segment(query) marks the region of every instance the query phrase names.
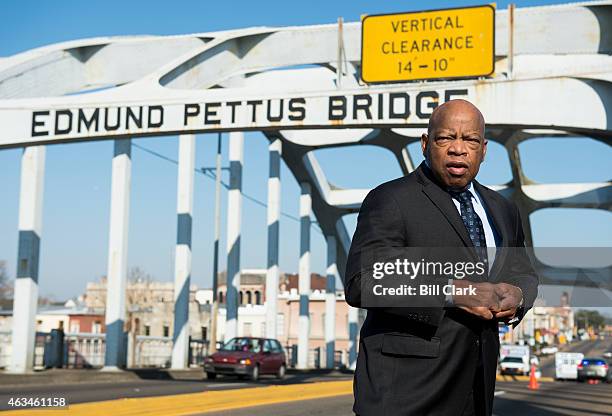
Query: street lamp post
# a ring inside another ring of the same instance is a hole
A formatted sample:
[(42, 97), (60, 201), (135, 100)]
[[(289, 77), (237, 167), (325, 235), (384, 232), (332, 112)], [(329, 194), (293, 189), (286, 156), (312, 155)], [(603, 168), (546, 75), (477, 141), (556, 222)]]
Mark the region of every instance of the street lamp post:
[[(217, 321), (219, 304), (218, 293), (218, 270), (219, 248), (221, 220), (220, 208), (221, 192), (221, 171), (230, 169), (221, 167), (221, 157), (222, 133), (218, 133), (216, 164), (214, 168), (215, 182), (215, 217), (213, 267), (212, 286), (212, 306), (210, 326), (210, 332), (209, 353), (213, 353), (216, 351), (217, 335)], [(214, 169), (204, 167), (200, 170), (205, 173)]]

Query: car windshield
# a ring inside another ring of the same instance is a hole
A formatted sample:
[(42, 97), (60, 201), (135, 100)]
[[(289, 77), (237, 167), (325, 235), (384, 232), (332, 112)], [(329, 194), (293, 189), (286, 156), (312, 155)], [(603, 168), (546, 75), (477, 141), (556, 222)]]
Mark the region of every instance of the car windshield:
[(521, 363), (524, 361), (519, 357), (512, 357), (508, 356), (503, 359), (502, 362), (504, 362), (509, 363), (507, 362), (514, 363)]
[(221, 347), (220, 350), (225, 351), (232, 351), (253, 352), (258, 353), (261, 347), (258, 339), (246, 338), (233, 338)]

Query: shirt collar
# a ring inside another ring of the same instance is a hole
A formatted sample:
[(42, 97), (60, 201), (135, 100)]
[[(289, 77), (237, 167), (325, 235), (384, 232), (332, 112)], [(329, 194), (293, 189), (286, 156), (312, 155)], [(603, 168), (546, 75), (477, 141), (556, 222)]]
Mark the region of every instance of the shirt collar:
[[(477, 204), (481, 205), (481, 201), (476, 192), (473, 183), (473, 181), (471, 181), (467, 188), (468, 192), (470, 190), (471, 198), (476, 201)], [(431, 168), (429, 162), (427, 158), (425, 158), (424, 161), (425, 165), (431, 170)]]
[(468, 190), (470, 191), (472, 198), (478, 205), (481, 205), (481, 202), (479, 197), (475, 189), (472, 181), (469, 185), (467, 189)]

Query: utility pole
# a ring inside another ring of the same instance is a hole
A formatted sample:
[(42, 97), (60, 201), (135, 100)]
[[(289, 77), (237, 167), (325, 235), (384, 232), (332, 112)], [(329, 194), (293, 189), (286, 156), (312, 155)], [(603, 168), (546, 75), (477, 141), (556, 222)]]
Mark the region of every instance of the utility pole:
[[(215, 211), (214, 248), (213, 271), (212, 291), (213, 293), (212, 299), (211, 324), (211, 331), (209, 347), (209, 353), (213, 353), (216, 351), (217, 337), (217, 324), (219, 303), (218, 294), (218, 271), (219, 249), (221, 218), (220, 213), (221, 185), (221, 157), (222, 133), (218, 133), (218, 140), (215, 173)], [(201, 170), (205, 171), (206, 167)]]

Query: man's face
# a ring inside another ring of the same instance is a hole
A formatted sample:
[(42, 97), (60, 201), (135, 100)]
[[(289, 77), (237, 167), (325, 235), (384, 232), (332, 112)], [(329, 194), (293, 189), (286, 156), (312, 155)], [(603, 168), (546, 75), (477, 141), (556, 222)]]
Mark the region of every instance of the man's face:
[(430, 120), (429, 135), (424, 133), (421, 139), (422, 150), (436, 179), (443, 185), (449, 188), (458, 189), (465, 188), (476, 176), (486, 153), (487, 142), (484, 138), (484, 121), (478, 109), (468, 102), (461, 100), (454, 100), (446, 103), (436, 109)]

